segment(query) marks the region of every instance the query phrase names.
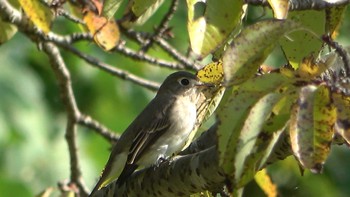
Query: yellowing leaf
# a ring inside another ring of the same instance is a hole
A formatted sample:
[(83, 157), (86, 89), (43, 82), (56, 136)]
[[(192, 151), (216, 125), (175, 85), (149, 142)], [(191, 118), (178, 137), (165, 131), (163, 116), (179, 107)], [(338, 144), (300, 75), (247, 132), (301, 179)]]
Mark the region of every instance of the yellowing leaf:
[(50, 30), (50, 24), (53, 16), (52, 13), (49, 8), (44, 5), (38, 0), (19, 0), (19, 2), (24, 11), (31, 21), (40, 29), (45, 33), (47, 34)]
[(322, 171), (323, 165), (329, 154), (332, 137), (334, 133), (334, 126), (336, 118), (336, 114), (335, 107), (332, 105), (329, 88), (323, 85), (317, 86), (313, 85), (309, 85), (302, 88), (299, 95), (299, 100), (294, 106), (292, 110), (290, 125), (290, 132), (292, 147), (294, 154), (298, 159), (301, 165), (305, 168), (309, 169), (313, 172), (318, 173)]
[(286, 19), (288, 14), (289, 8), (289, 0), (268, 0), (268, 1), (274, 12), (274, 17), (277, 19)]
[(298, 76), (304, 79), (311, 79), (315, 77), (320, 75), (322, 73), (327, 69), (327, 65), (325, 63), (321, 62), (316, 62), (316, 61), (313, 55), (311, 55), (309, 56), (304, 58), (299, 66), (299, 67), (296, 72)]
[(198, 71), (196, 75), (202, 82), (217, 84), (220, 84), (223, 80), (223, 73), (222, 60), (218, 60), (220, 61), (210, 63)]
[(201, 57), (205, 57), (223, 44), (233, 30), (238, 26), (241, 19), (243, 2), (242, 0), (221, 0), (219, 4), (217, 0), (208, 0), (204, 2), (200, 0), (187, 0), (188, 14), (188, 24), (187, 24), (190, 40), (191, 47), (192, 51)]
[(336, 131), (345, 139), (348, 144), (350, 144), (350, 97), (348, 96), (343, 95), (340, 93), (333, 93), (332, 96), (332, 98), (336, 107), (337, 113), (337, 118), (335, 126)]
[(278, 196), (278, 192), (277, 187), (272, 181), (266, 170), (267, 169), (264, 169), (256, 173), (255, 177), (255, 181), (268, 197), (276, 197)]
[(119, 28), (114, 20), (108, 20), (105, 17), (96, 15), (95, 13), (91, 11), (87, 11), (84, 16), (84, 20), (90, 32), (93, 36), (96, 43), (103, 49), (107, 51), (111, 50), (112, 49), (118, 44), (120, 37), (120, 35)]

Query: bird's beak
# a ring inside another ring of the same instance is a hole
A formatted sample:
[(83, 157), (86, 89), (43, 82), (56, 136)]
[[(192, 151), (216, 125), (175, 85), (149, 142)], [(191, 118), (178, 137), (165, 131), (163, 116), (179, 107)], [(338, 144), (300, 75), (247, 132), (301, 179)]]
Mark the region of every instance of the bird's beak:
[(201, 82), (203, 81), (197, 81), (197, 84), (196, 82), (195, 86), (204, 87), (214, 87), (215, 85), (216, 84)]

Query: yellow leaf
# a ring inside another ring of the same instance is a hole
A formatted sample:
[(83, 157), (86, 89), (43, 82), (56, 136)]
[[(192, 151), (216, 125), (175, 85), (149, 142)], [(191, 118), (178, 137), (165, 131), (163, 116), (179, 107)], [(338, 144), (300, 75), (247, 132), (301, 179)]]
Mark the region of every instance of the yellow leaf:
[(276, 197), (278, 194), (277, 187), (272, 181), (266, 170), (267, 169), (264, 169), (256, 173), (255, 178), (255, 180), (256, 182), (268, 197)]
[(87, 11), (87, 12), (84, 16), (84, 21), (85, 21), (88, 28), (88, 29), (93, 36), (96, 43), (103, 49), (107, 51), (108, 51), (114, 48), (118, 43), (120, 39), (120, 33), (119, 28), (114, 20), (109, 20), (108, 21), (106, 17), (96, 15), (95, 13), (91, 11)]
[(203, 82), (216, 84), (220, 84), (222, 82), (223, 78), (223, 73), (222, 60), (218, 60), (220, 61), (210, 63), (197, 72), (197, 77)]
[(46, 34), (50, 31), (50, 24), (53, 16), (51, 10), (40, 2), (39, 0), (19, 0), (19, 2), (24, 11), (31, 21), (40, 29)]

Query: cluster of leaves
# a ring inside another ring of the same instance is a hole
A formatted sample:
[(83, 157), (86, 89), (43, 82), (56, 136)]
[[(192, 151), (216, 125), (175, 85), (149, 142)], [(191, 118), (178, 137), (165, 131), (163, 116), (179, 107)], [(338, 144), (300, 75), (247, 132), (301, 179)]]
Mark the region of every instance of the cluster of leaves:
[[(219, 3), (214, 0), (187, 0), (187, 24), (191, 50), (197, 60), (206, 58), (209, 54), (218, 61), (199, 70), (196, 74), (202, 81), (216, 83), (217, 89), (203, 93), (205, 100), (199, 108), (198, 128), (218, 106), (216, 115), (218, 140), (217, 145), (220, 166), (226, 174), (228, 190), (234, 194), (249, 183), (254, 177), (268, 195), (273, 196), (277, 195), (275, 187), (269, 180), (265, 171), (255, 174), (276, 158), (282, 159), (289, 155), (287, 151), (284, 155), (276, 154), (282, 141), (289, 140), (293, 154), (302, 168), (319, 173), (330, 152), (331, 145), (335, 136), (341, 136), (340, 143), (350, 143), (349, 109), (350, 99), (347, 87), (347, 79), (350, 74), (348, 53), (334, 41), (347, 4), (324, 4), (323, 9), (312, 10), (315, 4), (310, 5), (309, 10), (297, 11), (291, 9), (294, 1), (282, 0), (269, 0), (268, 5), (273, 9), (274, 17), (255, 22), (249, 26), (244, 26), (247, 7), (243, 0), (223, 0)], [(75, 15), (71, 19), (82, 25), (83, 29), (91, 35), (95, 43), (107, 52), (121, 45), (121, 35), (123, 30), (143, 42), (142, 50), (149, 47), (148, 43), (171, 34), (167, 25), (160, 26), (152, 37), (131, 33), (134, 27), (145, 23), (165, 1), (163, 0), (137, 0), (129, 1), (121, 17), (116, 21), (114, 16), (124, 1), (120, 0), (90, 1), (78, 0), (74, 1), (56, 0), (49, 2), (33, 0), (10, 1), (15, 8), (22, 8), (26, 15), (36, 28), (49, 38), (51, 23), (56, 15), (65, 13), (64, 5), (70, 7)], [(289, 65), (279, 68), (271, 68), (267, 66), (261, 66), (276, 46), (281, 47)], [(8, 22), (0, 21), (0, 43), (7, 42), (15, 33), (18, 27)], [(176, 0), (174, 0), (168, 17), (162, 23), (166, 24), (175, 10)], [(328, 45), (335, 50), (325, 56)], [(177, 60), (183, 64), (189, 61)], [(301, 4), (310, 2), (297, 2)], [(197, 69), (194, 65), (191, 69)]]

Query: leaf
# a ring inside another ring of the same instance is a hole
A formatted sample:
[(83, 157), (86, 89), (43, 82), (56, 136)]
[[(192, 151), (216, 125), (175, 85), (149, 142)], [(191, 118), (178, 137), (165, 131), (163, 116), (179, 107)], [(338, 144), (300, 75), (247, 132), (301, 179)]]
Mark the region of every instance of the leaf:
[(251, 79), (242, 84), (238, 87), (234, 87), (232, 93), (226, 91), (227, 97), (226, 103), (218, 110), (217, 118), (219, 123), (217, 131), (218, 139), (219, 165), (223, 168), (226, 173), (230, 175), (234, 175), (234, 168), (233, 163), (234, 161), (237, 142), (242, 128), (251, 108), (265, 95), (276, 90), (280, 87), (290, 82), (289, 79), (277, 73), (271, 73)]
[(242, 0), (221, 0), (219, 4), (216, 0), (207, 0), (205, 4), (202, 0), (187, 0), (188, 14), (188, 24), (187, 24), (190, 40), (191, 47), (192, 51), (198, 55), (202, 58), (205, 57), (219, 47), (226, 40), (237, 25), (239, 25), (241, 19), (243, 2)]
[[(243, 187), (247, 183), (252, 180), (257, 170), (255, 166), (256, 163), (262, 155), (261, 153), (257, 153), (257, 149), (259, 145), (259, 137), (262, 131), (264, 124), (268, 117), (270, 117), (273, 107), (278, 101), (282, 96), (278, 93), (271, 92), (265, 95), (253, 106), (244, 122), (242, 129), (240, 131), (240, 135), (238, 141), (236, 145), (231, 145), (236, 149), (235, 162), (235, 169), (234, 173), (236, 186), (238, 188)], [(272, 137), (266, 136), (266, 140)], [(286, 123), (284, 122), (281, 127)]]
[(36, 0), (19, 0), (19, 2), (24, 11), (31, 21), (40, 29), (46, 34), (50, 31), (50, 26), (53, 15), (49, 8), (42, 4), (40, 1)]
[(145, 23), (164, 2), (164, 0), (133, 0), (129, 2), (129, 5), (125, 14), (123, 18), (122, 26), (126, 28), (129, 28), (135, 25), (141, 25)]
[(335, 39), (338, 33), (338, 30), (341, 24), (341, 21), (343, 21), (345, 11), (347, 7), (347, 5), (341, 5), (339, 6), (335, 6), (327, 7), (326, 10), (326, 30), (327, 34), (331, 35), (332, 39)]
[(5, 22), (3, 22), (0, 18), (0, 45), (11, 39), (17, 31), (17, 27), (9, 23)]
[(279, 19), (286, 19), (288, 14), (289, 8), (289, 0), (268, 0), (269, 3), (274, 13), (274, 18)]
[(328, 67), (328, 66), (325, 62), (319, 61), (317, 63), (313, 54), (310, 55), (305, 57), (304, 57), (301, 63), (296, 71), (296, 76), (305, 80), (306, 79), (312, 79), (316, 77), (321, 75)]
[(221, 86), (220, 83), (222, 82), (223, 78), (222, 61), (217, 62), (209, 63), (197, 72), (196, 75), (200, 80), (200, 81), (211, 84), (213, 84), (216, 86), (204, 89), (201, 93), (197, 106), (197, 120), (196, 127), (198, 127), (209, 118), (218, 106), (223, 96), (225, 91), (225, 87)]
[(106, 17), (107, 19), (111, 19), (119, 8), (122, 2), (122, 0), (105, 0), (103, 6), (102, 15)]
[(276, 197), (278, 196), (278, 192), (277, 187), (272, 181), (270, 176), (268, 174), (266, 169), (264, 169), (260, 171), (255, 175), (255, 181), (268, 197)]
[(335, 126), (335, 130), (345, 139), (348, 144), (350, 144), (350, 97), (348, 96), (342, 95), (341, 93), (337, 93), (336, 92), (332, 93), (332, 98), (336, 107), (337, 113), (337, 118)]
[(88, 28), (88, 29), (93, 36), (96, 43), (103, 49), (107, 51), (111, 50), (112, 49), (118, 44), (120, 37), (120, 35), (119, 28), (114, 20), (108, 20), (105, 17), (96, 15), (95, 13), (91, 11), (87, 11), (84, 15), (84, 21), (85, 21)]
[(313, 172), (318, 173), (322, 171), (323, 164), (327, 158), (330, 151), (330, 147), (332, 140), (334, 126), (336, 118), (336, 114), (335, 107), (332, 105), (329, 88), (323, 85), (317, 86), (313, 85), (309, 85), (302, 88), (299, 95), (298, 103), (295, 104), (292, 111), (290, 126), (290, 132), (293, 152), (303, 167), (309, 169)]
[(285, 34), (298, 27), (298, 25), (292, 21), (288, 20), (280, 20), (272, 19), (259, 22), (245, 28), (241, 32), (232, 42), (230, 46), (226, 51), (223, 57), (224, 79), (225, 85), (233, 85), (241, 83), (251, 77), (254, 76), (259, 67), (263, 62), (268, 55), (272, 50), (279, 37), (283, 36)]
[(200, 80), (200, 81), (208, 83), (219, 84), (223, 81), (223, 71), (222, 60), (218, 60), (220, 61), (210, 63), (198, 71), (196, 75)]
[(294, 69), (297, 69), (299, 64), (305, 56), (307, 56), (313, 53), (316, 58), (322, 46), (322, 41), (320, 40), (321, 36), (325, 33), (325, 11), (308, 10), (306, 11), (296, 11), (290, 12), (288, 18), (301, 24), (306, 29), (303, 31), (297, 31), (293, 32), (286, 37), (281, 38), (279, 42), (284, 52), (287, 59)]

